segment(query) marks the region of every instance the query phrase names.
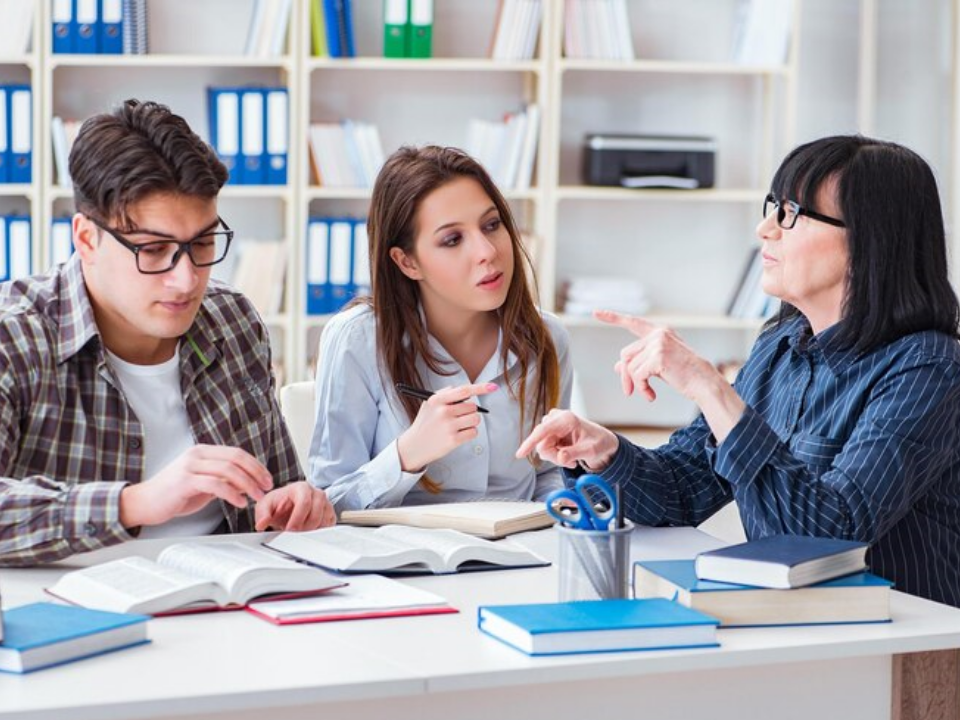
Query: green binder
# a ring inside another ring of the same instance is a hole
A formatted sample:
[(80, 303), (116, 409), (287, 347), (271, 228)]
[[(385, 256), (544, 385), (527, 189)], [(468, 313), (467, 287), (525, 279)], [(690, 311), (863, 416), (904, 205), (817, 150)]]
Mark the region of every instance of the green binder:
[(384, 0), (384, 49), (383, 56), (389, 58), (404, 58), (409, 56), (409, 50), (408, 46), (409, 38), (408, 5), (410, 0)]
[(409, 51), (408, 56), (412, 58), (430, 58), (432, 53), (432, 40), (434, 9), (433, 4), (434, 0), (410, 0), (409, 9)]
[(328, 56), (326, 40), (326, 31), (324, 13), (321, 4), (321, 0), (311, 0), (310, 5), (311, 32), (312, 46), (312, 55), (315, 57), (324, 57)]

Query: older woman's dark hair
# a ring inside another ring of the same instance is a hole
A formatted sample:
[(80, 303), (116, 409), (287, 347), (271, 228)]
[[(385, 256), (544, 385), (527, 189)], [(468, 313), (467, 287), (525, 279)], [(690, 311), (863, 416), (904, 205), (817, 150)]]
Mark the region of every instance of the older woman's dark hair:
[[(772, 191), (776, 197), (794, 200), (804, 207), (823, 212), (815, 206), (818, 190), (828, 179), (836, 175), (839, 210), (846, 226), (850, 268), (838, 336), (843, 345), (858, 351), (869, 351), (909, 334), (926, 330), (936, 330), (957, 337), (960, 307), (949, 281), (945, 232), (936, 180), (928, 164), (916, 153), (900, 145), (860, 136), (832, 136), (799, 146), (787, 156), (773, 178)], [(780, 320), (798, 314), (797, 309), (785, 304)]]

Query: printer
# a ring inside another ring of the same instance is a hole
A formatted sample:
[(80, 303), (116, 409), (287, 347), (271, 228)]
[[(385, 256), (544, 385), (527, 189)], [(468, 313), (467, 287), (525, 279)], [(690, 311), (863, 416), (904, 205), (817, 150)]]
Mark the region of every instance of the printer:
[(693, 189), (714, 186), (716, 141), (709, 137), (609, 134), (591, 134), (586, 137), (583, 167), (584, 183), (591, 185), (643, 188), (647, 187)]

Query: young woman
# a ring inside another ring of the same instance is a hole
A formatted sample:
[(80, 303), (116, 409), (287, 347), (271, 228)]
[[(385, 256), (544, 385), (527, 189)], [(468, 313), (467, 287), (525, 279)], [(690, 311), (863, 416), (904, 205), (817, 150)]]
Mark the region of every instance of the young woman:
[(928, 164), (907, 148), (858, 135), (819, 139), (793, 150), (775, 174), (757, 233), (762, 245), (764, 291), (782, 300), (782, 314), (765, 328), (733, 387), (673, 333), (638, 318), (600, 312), (597, 317), (623, 327), (637, 337), (622, 352), (617, 368), (624, 391), (654, 398), (649, 379), (656, 376), (698, 404), (703, 414), (658, 450), (647, 450), (569, 412), (551, 412), (517, 452), (533, 452), (571, 469), (580, 461), (622, 487), (627, 516), (645, 525), (694, 525), (734, 498), (749, 538), (786, 533), (852, 539), (872, 543), (867, 559), (872, 571), (895, 582), (897, 589), (960, 607), (960, 345), (957, 341), (960, 307), (948, 279), (945, 233), (936, 182)]
[[(572, 379), (566, 333), (555, 318), (538, 312), (524, 271), (529, 263), (508, 205), (482, 166), (457, 149), (428, 146), (401, 148), (388, 159), (375, 182), (368, 221), (373, 297), (333, 317), (321, 337), (316, 386), (316, 423), (311, 447), (309, 477), (315, 486), (326, 489), (338, 510), (455, 501), (484, 497), (539, 499), (561, 485), (559, 470), (535, 457), (515, 458), (520, 441), (550, 408), (568, 406)], [(426, 401), (397, 391), (397, 383), (434, 393)]]

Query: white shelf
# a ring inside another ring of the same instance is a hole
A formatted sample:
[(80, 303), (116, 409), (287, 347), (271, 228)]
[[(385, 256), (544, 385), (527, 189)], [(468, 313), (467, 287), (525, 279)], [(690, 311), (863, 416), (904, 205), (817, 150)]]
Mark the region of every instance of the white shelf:
[(784, 65), (770, 66), (758, 66), (719, 62), (692, 62), (665, 60), (646, 60), (624, 61), (581, 59), (562, 59), (558, 64), (560, 72), (612, 72), (702, 75), (721, 75), (772, 76), (785, 75), (790, 72), (789, 66)]
[(34, 184), (0, 184), (0, 197), (24, 197), (33, 198), (35, 194)]
[(35, 56), (31, 54), (25, 55), (0, 55), (0, 65), (18, 65), (25, 66), (32, 70), (33, 70), (36, 64)]
[(656, 188), (635, 189), (611, 187), (576, 185), (568, 185), (557, 188), (557, 198), (561, 200), (594, 201), (632, 201), (712, 202), (755, 203), (760, 204), (768, 191), (764, 189), (710, 188), (687, 190)]
[(417, 71), (430, 72), (490, 72), (535, 73), (544, 70), (544, 63), (538, 60), (526, 61), (497, 61), (486, 58), (448, 58), (406, 59), (367, 57), (345, 58), (323, 58), (311, 57), (304, 63), (308, 72), (333, 69), (342, 70), (388, 71), (403, 72)]
[[(372, 188), (339, 188), (310, 186), (303, 191), (303, 196), (307, 201), (320, 200), (370, 200)], [(509, 200), (526, 200), (532, 201), (540, 198), (540, 191), (535, 188), (527, 190), (502, 190), (503, 196)]]
[[(652, 312), (643, 315), (644, 318), (656, 324), (678, 329), (692, 329), (738, 331), (757, 331), (766, 320), (761, 318), (736, 318), (724, 315), (717, 315), (659, 312)], [(565, 327), (572, 329), (586, 328), (591, 329), (599, 328), (622, 331), (620, 328), (597, 320), (591, 317), (585, 316), (560, 314), (560, 318)]]
[[(286, 186), (256, 185), (228, 185), (224, 186), (220, 193), (219, 198), (249, 198), (258, 199), (265, 198), (288, 199), (292, 198), (292, 190)], [(57, 185), (49, 187), (46, 191), (46, 196), (53, 201), (73, 198), (73, 189)], [(14, 187), (30, 187), (28, 186), (10, 186)]]
[(295, 60), (289, 57), (269, 58), (241, 56), (186, 54), (122, 55), (101, 54), (85, 55), (57, 54), (49, 57), (47, 64), (52, 69), (64, 67), (95, 68), (132, 68), (214, 67), (237, 68), (274, 68), (292, 71), (295, 65)]

